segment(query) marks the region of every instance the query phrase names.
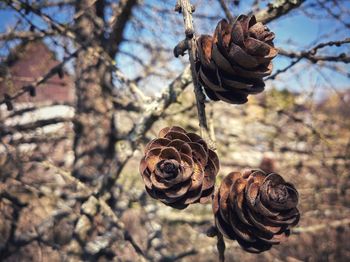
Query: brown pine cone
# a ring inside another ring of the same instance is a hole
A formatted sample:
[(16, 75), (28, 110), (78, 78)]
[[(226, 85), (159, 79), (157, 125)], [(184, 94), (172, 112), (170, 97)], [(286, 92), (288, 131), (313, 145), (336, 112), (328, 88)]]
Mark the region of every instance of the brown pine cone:
[(198, 135), (194, 133), (188, 133), (180, 127), (166, 127), (160, 131), (158, 137), (148, 143), (145, 149), (145, 154), (140, 163), (140, 173), (144, 181), (146, 189), (150, 196), (161, 201), (167, 205), (179, 209), (185, 208), (190, 204), (198, 202), (203, 203), (211, 199), (214, 189), (215, 179), (219, 169), (219, 160), (215, 152), (209, 149), (205, 141)]
[(224, 19), (219, 22), (217, 26), (213, 37), (204, 34), (197, 39), (197, 57), (198, 55), (197, 67), (198, 77), (200, 82), (203, 86), (209, 98), (216, 101), (221, 100), (229, 103), (238, 104), (246, 103), (248, 95), (262, 92), (265, 85), (263, 81), (263, 77), (270, 75), (272, 71), (272, 64), (271, 60), (277, 55), (277, 51), (273, 46), (274, 33), (270, 32), (268, 28), (261, 23), (256, 21), (255, 16), (250, 16), (240, 15), (233, 24), (230, 24)]
[(273, 173), (267, 174), (260, 170), (246, 171), (242, 174), (239, 172), (233, 172), (224, 178), (219, 189), (214, 195), (213, 206), (213, 210), (215, 217), (215, 222), (218, 229), (225, 237), (235, 240), (248, 252), (257, 253), (270, 249), (272, 245), (278, 244), (289, 236), (290, 232), (290, 228), (298, 223), (300, 217), (298, 209), (296, 208), (298, 201), (298, 192), (292, 184), (286, 183), (280, 175)]

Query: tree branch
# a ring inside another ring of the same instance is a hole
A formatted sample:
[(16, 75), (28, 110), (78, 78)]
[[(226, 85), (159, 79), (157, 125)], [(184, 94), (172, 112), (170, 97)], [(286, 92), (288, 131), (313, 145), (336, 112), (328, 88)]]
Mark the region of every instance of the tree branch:
[(210, 138), (210, 134), (207, 122), (207, 118), (205, 108), (205, 96), (201, 87), (199, 83), (195, 65), (196, 59), (196, 46), (195, 33), (192, 20), (192, 15), (193, 9), (191, 5), (189, 0), (179, 0), (180, 8), (183, 15), (185, 31), (189, 53), (190, 66), (191, 70), (194, 88), (196, 99), (197, 109), (201, 134), (203, 138), (207, 141), (210, 147), (215, 148), (215, 146)]
[(53, 7), (60, 7), (74, 5), (75, 1), (76, 0), (59, 0), (57, 1), (41, 1), (38, 3), (33, 3), (33, 6), (38, 9)]
[(331, 41), (317, 44), (317, 45), (309, 50), (300, 52), (296, 52), (288, 51), (281, 49), (279, 49), (279, 54), (291, 58), (296, 58), (289, 65), (282, 69), (277, 70), (277, 71), (266, 79), (267, 80), (276, 78), (276, 76), (287, 71), (294, 66), (299, 63), (302, 59), (306, 59), (313, 63), (316, 63), (320, 61), (350, 63), (350, 57), (343, 53), (339, 55), (335, 56), (327, 55), (316, 55), (317, 51), (322, 48), (329, 46), (340, 46), (344, 44), (350, 44), (350, 38), (346, 38), (346, 39), (338, 41)]
[(267, 9), (262, 10), (255, 14), (257, 21), (264, 23), (267, 23), (281, 16), (286, 14), (292, 10), (300, 6), (306, 0), (275, 0), (274, 2), (270, 3), (269, 4)]
[(345, 38), (347, 39), (336, 41), (331, 41), (317, 44), (316, 46), (306, 51), (298, 52), (294, 52), (288, 51), (281, 49), (279, 49), (279, 54), (285, 56), (292, 58), (298, 58), (302, 59), (304, 58), (309, 60), (314, 63), (318, 62), (319, 61), (327, 61), (340, 62), (349, 63), (350, 61), (350, 57), (348, 56), (344, 53), (337, 56), (329, 56), (331, 55), (320, 56), (316, 55), (317, 51), (322, 48), (329, 46), (336, 46), (338, 47), (344, 44), (349, 44), (350, 42), (350, 38)]
[(145, 111), (142, 117), (137, 124), (135, 124), (133, 128), (126, 137), (125, 142), (128, 146), (126, 144), (123, 150), (122, 160), (121, 157), (116, 164), (117, 168), (116, 172), (105, 177), (105, 180), (102, 185), (100, 190), (100, 194), (107, 192), (113, 187), (115, 182), (119, 176), (129, 159), (133, 156), (134, 152), (139, 145), (142, 140), (147, 132), (149, 131), (155, 121), (156, 122), (163, 115), (165, 111), (171, 104), (177, 100), (177, 98), (182, 92), (191, 82), (191, 72), (189, 67), (187, 67), (182, 74), (177, 77), (161, 94), (161, 95), (154, 100), (148, 107)]
[(76, 40), (75, 34), (67, 27), (61, 23), (55, 21), (49, 16), (45, 14), (39, 9), (35, 8), (35, 7), (30, 5), (26, 2), (24, 2), (20, 0), (13, 0), (11, 1), (7, 1), (7, 4), (12, 8), (21, 14), (21, 10), (25, 9), (37, 15), (38, 16), (49, 25), (52, 29), (53, 30), (74, 40)]
[(39, 120), (34, 122), (31, 122), (27, 124), (21, 124), (13, 126), (3, 126), (0, 124), (1, 129), (0, 133), (0, 137), (2, 137), (11, 134), (11, 135), (17, 132), (32, 130), (45, 126), (60, 123), (68, 122), (72, 120), (73, 119), (61, 117), (55, 117), (55, 118)]
[(219, 0), (220, 5), (224, 12), (227, 18), (231, 23), (235, 21), (233, 20), (235, 20), (233, 15), (231, 13), (225, 1), (226, 0)]
[(106, 48), (107, 52), (110, 56), (110, 57), (114, 57), (115, 55), (118, 51), (120, 43), (123, 41), (123, 35), (125, 27), (131, 16), (133, 7), (137, 4), (137, 0), (123, 0), (121, 1), (120, 1), (116, 11), (114, 15), (114, 23), (112, 27), (112, 31), (107, 42)]
[(225, 242), (223, 236), (219, 231), (216, 226), (211, 226), (207, 231), (207, 236), (210, 237), (217, 237), (217, 248), (219, 255), (219, 260), (220, 262), (224, 262), (225, 260), (225, 248), (226, 250)]
[(35, 92), (35, 88), (43, 84), (56, 74), (60, 72), (65, 64), (74, 57), (78, 56), (76, 55), (81, 51), (81, 47), (74, 52), (74, 53), (70, 54), (70, 56), (66, 57), (63, 61), (52, 68), (43, 76), (37, 79), (35, 82), (28, 86), (23, 86), (14, 96), (6, 95), (4, 99), (0, 100), (0, 105), (5, 104), (11, 107), (12, 105), (11, 101), (12, 101), (17, 98), (28, 92)]
[(30, 31), (22, 31), (24, 32), (18, 31), (13, 31), (6, 33), (0, 34), (0, 41), (9, 41), (17, 39), (20, 39), (33, 40), (46, 37), (55, 35), (57, 33), (51, 30), (49, 30), (44, 32)]

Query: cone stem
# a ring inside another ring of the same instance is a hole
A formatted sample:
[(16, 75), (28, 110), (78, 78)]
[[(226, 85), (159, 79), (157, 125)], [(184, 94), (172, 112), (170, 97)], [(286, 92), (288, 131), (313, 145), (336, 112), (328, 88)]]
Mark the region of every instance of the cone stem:
[(192, 12), (194, 12), (194, 9), (189, 0), (177, 0), (176, 10), (182, 12), (184, 21), (185, 32), (189, 55), (189, 59), (190, 63), (195, 95), (196, 99), (196, 104), (198, 115), (201, 135), (208, 143), (211, 148), (216, 148), (212, 139), (211, 139), (207, 121), (205, 106), (205, 96), (199, 83), (195, 65), (196, 59), (196, 43), (192, 16)]
[(221, 262), (225, 262), (225, 248), (226, 250), (225, 242), (223, 238), (223, 235), (222, 234), (218, 232), (217, 235), (217, 248), (219, 255), (219, 261)]
[(219, 256), (219, 262), (225, 262), (225, 251), (226, 247), (225, 242), (223, 236), (216, 226), (211, 226), (207, 231), (207, 236), (210, 237), (217, 237), (217, 248)]

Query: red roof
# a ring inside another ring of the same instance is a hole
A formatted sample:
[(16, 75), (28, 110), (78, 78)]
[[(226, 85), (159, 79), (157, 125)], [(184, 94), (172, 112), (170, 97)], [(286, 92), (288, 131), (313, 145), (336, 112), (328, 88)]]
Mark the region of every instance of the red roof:
[[(44, 76), (49, 70), (59, 63), (54, 54), (42, 41), (35, 41), (22, 44), (15, 48), (5, 63), (6, 75), (2, 74), (0, 77), (0, 97), (5, 93), (12, 95), (16, 94), (22, 87), (32, 84), (40, 77)], [(65, 71), (62, 80), (56, 75), (50, 78), (46, 83), (41, 85), (37, 88), (35, 97), (30, 97), (28, 93), (16, 99), (15, 102), (41, 102), (45, 101), (62, 102), (72, 102), (74, 98), (73, 80), (71, 78)]]

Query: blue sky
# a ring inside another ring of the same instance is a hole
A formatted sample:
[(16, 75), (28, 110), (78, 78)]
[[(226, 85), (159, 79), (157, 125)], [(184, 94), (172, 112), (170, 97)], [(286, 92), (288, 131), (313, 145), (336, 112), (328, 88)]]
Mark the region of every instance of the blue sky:
[[(303, 13), (299, 11), (294, 11), (290, 15), (271, 22), (268, 26), (276, 34), (275, 45), (278, 47), (282, 47), (287, 50), (297, 51), (309, 48), (320, 42), (326, 42), (330, 40), (340, 40), (350, 36), (350, 30), (340, 23), (334, 23), (334, 19), (331, 20), (323, 18), (317, 19), (310, 19)], [(286, 74), (268, 84), (282, 88), (286, 88), (297, 91), (303, 91), (308, 86), (318, 85), (330, 89), (334, 88), (339, 90), (350, 87), (349, 77), (339, 74), (327, 69), (320, 69), (304, 61), (297, 66), (303, 68), (296, 78), (291, 74)], [(13, 26), (16, 20), (14, 12), (0, 10), (0, 32), (4, 32), (8, 26)], [(122, 55), (123, 56), (117, 57), (117, 62), (130, 78), (135, 71), (135, 64), (130, 68), (130, 59)], [(338, 54), (343, 52), (349, 54), (350, 50), (349, 44), (341, 47), (323, 48), (319, 54)], [(222, 12), (217, 6), (213, 8), (217, 1), (211, 0), (208, 5), (203, 5), (203, 0), (195, 12), (202, 13), (211, 12), (213, 9)], [(148, 0), (144, 1), (148, 4), (166, 8), (173, 8), (173, 1)], [(290, 64), (290, 60), (280, 56), (274, 60), (274, 70), (281, 69)], [(242, 3), (239, 9), (233, 7), (234, 14), (245, 13), (249, 11), (250, 1), (241, 1)], [(187, 58), (179, 60), (174, 58), (168, 61), (174, 68), (180, 72)], [(208, 33), (213, 32), (216, 23), (214, 22), (205, 28), (211, 32), (203, 32), (204, 29), (199, 25), (201, 21), (195, 20), (195, 25), (199, 33)], [(137, 49), (140, 47), (127, 44), (122, 44), (122, 50), (137, 54), (142, 51)], [(167, 43), (163, 43), (170, 48), (174, 46), (181, 39), (177, 39), (177, 34), (165, 39)], [(54, 18), (61, 21), (61, 22), (71, 20), (71, 13), (61, 13)], [(125, 34), (130, 38), (136, 33), (130, 25)], [(33, 15), (30, 18), (32, 22), (42, 27), (43, 23)], [(342, 0), (342, 6), (350, 11), (350, 1)], [(346, 72), (350, 72), (350, 66), (341, 64)], [(143, 32), (145, 37), (155, 37), (148, 32)], [(316, 11), (312, 14), (322, 16), (322, 11)], [(346, 23), (350, 23), (350, 15), (345, 20)], [(58, 56), (62, 56), (62, 50), (58, 50)], [(50, 13), (54, 13), (58, 10), (51, 10)], [(179, 15), (175, 13), (168, 15), (173, 16)], [(172, 28), (165, 28), (164, 31), (168, 30), (172, 30)], [(329, 32), (330, 36), (323, 36)], [(139, 16), (137, 11), (135, 16)], [(309, 0), (307, 3), (314, 2)], [(159, 86), (163, 86), (162, 82)]]

